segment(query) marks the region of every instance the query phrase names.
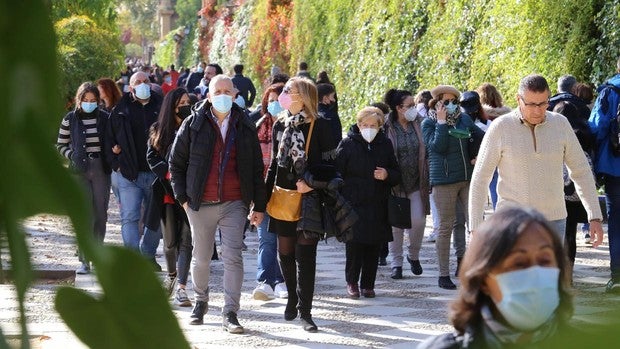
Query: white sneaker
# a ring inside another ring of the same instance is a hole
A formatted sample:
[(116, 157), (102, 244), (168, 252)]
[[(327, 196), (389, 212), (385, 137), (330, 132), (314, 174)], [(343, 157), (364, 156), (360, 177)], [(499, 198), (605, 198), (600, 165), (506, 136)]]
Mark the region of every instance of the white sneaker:
[(270, 300), (275, 298), (273, 289), (272, 289), (270, 285), (269, 285), (264, 282), (260, 282), (253, 292), (253, 298), (256, 300), (260, 300), (265, 301)]
[(288, 291), (286, 286), (285, 283), (282, 282), (275, 285), (274, 292), (274, 293), (276, 297), (285, 299), (288, 298)]

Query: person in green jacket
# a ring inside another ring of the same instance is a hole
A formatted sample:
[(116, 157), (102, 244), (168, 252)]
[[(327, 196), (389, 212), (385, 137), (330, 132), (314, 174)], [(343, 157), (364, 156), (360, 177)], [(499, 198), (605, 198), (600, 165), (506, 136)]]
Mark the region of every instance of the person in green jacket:
[[(451, 233), (456, 217), (456, 211), (457, 203), (465, 212), (468, 205), (468, 199), (469, 185), (475, 159), (473, 141), (480, 141), (485, 133), (477, 127), (469, 116), (461, 111), (459, 107), (460, 92), (454, 87), (449, 85), (439, 85), (431, 90), (432, 98), (428, 117), (422, 123), (422, 131), (425, 144), (428, 152), (429, 166), (429, 179), (431, 187), (431, 196), (436, 205), (439, 218), (439, 225), (436, 244), (439, 268), (439, 277), (438, 284), (440, 288), (449, 289), (456, 289), (456, 285), (450, 280), (449, 265), (449, 254)], [(457, 257), (457, 270), (465, 251), (465, 229), (455, 232), (455, 246)], [(463, 214), (467, 218), (467, 211)]]

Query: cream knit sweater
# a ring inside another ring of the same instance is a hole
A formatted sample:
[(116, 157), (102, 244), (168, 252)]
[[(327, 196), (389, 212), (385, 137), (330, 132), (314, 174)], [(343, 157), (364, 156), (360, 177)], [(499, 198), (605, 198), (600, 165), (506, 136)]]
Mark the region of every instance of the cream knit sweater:
[(496, 166), (499, 173), (497, 188), (498, 198), (497, 209), (510, 202), (530, 206), (538, 210), (549, 220), (565, 219), (567, 215), (564, 202), (563, 165), (565, 162), (570, 175), (575, 184), (576, 190), (588, 214), (588, 220), (602, 218), (593, 176), (589, 164), (567, 119), (562, 115), (546, 111), (545, 121), (535, 126), (534, 131), (522, 121), (520, 112), (518, 107), (511, 112), (496, 119), (491, 124), (483, 139), (471, 180), (469, 195), (469, 231), (475, 231), (483, 219), (488, 188)]

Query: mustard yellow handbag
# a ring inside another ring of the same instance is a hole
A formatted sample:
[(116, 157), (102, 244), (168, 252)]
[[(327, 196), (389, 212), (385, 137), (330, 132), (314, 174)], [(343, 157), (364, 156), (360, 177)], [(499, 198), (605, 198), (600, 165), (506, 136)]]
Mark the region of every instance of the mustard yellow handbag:
[[(292, 222), (297, 221), (301, 218), (301, 209), (302, 193), (299, 193), (297, 190), (287, 189), (274, 185), (270, 199), (267, 205), (266, 210), (269, 216), (279, 220)], [(305, 148), (306, 160), (308, 152), (314, 124), (314, 119), (311, 123), (307, 141), (306, 140)]]
[(301, 217), (301, 204), (302, 194), (295, 190), (287, 189), (274, 185), (271, 196), (266, 208), (268, 214), (273, 218), (284, 221), (298, 221)]

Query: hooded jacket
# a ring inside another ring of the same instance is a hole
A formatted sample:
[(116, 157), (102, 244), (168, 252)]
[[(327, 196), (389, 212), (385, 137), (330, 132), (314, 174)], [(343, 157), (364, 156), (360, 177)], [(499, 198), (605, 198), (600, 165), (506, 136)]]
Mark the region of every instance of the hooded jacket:
[[(603, 86), (600, 87), (599, 93), (589, 118), (589, 126), (596, 140), (596, 151), (594, 157), (594, 167), (597, 174), (604, 174), (617, 177), (620, 177), (620, 157), (615, 157), (611, 151), (609, 142), (611, 122), (616, 117), (619, 103), (620, 103), (620, 95), (611, 88)], [(620, 88), (620, 74), (616, 74), (606, 82)]]

